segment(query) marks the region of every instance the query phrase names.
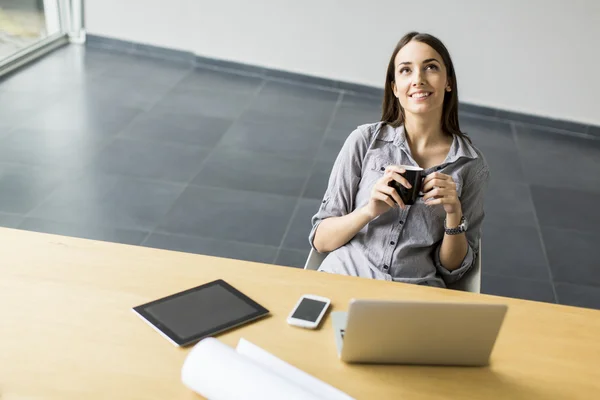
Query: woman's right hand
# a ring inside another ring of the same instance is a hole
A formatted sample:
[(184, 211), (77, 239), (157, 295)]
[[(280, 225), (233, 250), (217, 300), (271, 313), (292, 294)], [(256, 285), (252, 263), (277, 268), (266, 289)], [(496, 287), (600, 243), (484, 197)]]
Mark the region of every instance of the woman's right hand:
[(397, 206), (401, 207), (403, 209), (406, 207), (395, 189), (389, 186), (389, 182), (394, 180), (409, 190), (412, 186), (410, 184), (401, 174), (405, 172), (405, 169), (400, 166), (391, 165), (386, 168), (384, 175), (375, 184), (372, 189), (370, 198), (368, 203), (364, 208), (371, 219), (374, 219), (380, 215)]

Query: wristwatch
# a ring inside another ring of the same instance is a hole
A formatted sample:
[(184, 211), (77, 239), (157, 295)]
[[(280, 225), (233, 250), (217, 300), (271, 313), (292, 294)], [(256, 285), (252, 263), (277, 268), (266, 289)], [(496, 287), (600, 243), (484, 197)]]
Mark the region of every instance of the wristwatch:
[(445, 233), (449, 235), (455, 235), (463, 233), (467, 231), (468, 225), (464, 215), (463, 215), (460, 222), (458, 226), (454, 228), (448, 228), (446, 225), (446, 220), (445, 218), (444, 223)]

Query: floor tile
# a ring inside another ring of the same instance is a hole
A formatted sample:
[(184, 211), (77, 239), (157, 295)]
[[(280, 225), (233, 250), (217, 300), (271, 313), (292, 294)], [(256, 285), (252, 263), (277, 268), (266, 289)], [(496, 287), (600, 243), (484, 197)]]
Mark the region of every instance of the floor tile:
[(72, 104), (78, 104), (85, 105), (86, 110), (92, 110), (92, 112), (101, 112), (102, 109), (114, 107), (119, 107), (133, 109), (142, 109), (146, 110), (150, 108), (170, 91), (170, 86), (163, 85), (150, 80), (136, 81), (131, 79), (99, 76), (91, 77), (84, 83), (70, 90), (64, 94), (66, 103), (71, 104), (71, 108), (78, 108), (82, 106)]
[(81, 134), (111, 136), (115, 135), (132, 122), (135, 117), (140, 113), (140, 109), (136, 108), (126, 107), (113, 104), (90, 102), (92, 103), (82, 103), (76, 99), (71, 99), (67, 99), (41, 111), (23, 125), (26, 128), (62, 132), (67, 131)]
[(251, 105), (243, 115), (242, 119), (260, 122), (267, 122), (276, 124), (287, 129), (293, 124), (308, 125), (323, 128), (327, 127), (331, 118), (338, 97), (338, 93), (291, 84), (270, 81), (253, 100)]
[(247, 93), (253, 93), (259, 88), (263, 81), (263, 79), (255, 76), (251, 76), (223, 71), (214, 70), (198, 67), (186, 75), (174, 88), (175, 91), (199, 90), (203, 89), (219, 91), (227, 91)]
[(274, 264), (278, 265), (291, 267), (298, 268), (304, 268), (304, 266), (308, 257), (309, 250), (299, 251), (301, 250), (287, 249), (281, 249)]
[(561, 283), (557, 283), (556, 288), (558, 299), (560, 304), (581, 307), (591, 308), (600, 310), (600, 288), (587, 286)]
[(35, 93), (45, 95), (57, 93), (59, 88), (65, 89), (65, 85), (72, 86), (72, 80), (68, 74), (57, 71), (54, 64), (49, 63), (46, 59), (37, 62), (34, 69), (32, 65), (24, 68), (15, 73), (14, 72), (0, 78), (0, 87), (5, 91), (16, 94), (31, 94)]
[(320, 199), (319, 200), (323, 198), (328, 185), (329, 178), (331, 173), (331, 167), (332, 167), (330, 162), (317, 162), (313, 169), (305, 190), (301, 197), (316, 199)]
[(95, 226), (87, 224), (67, 223), (41, 219), (37, 218), (25, 218), (18, 228), (24, 230), (67, 236), (118, 243), (134, 245), (139, 245), (149, 233), (145, 231), (128, 229), (121, 229), (109, 227)]
[(151, 112), (174, 112), (184, 114), (198, 115), (228, 119), (234, 119), (238, 117), (248, 105), (253, 95), (233, 92), (210, 91), (202, 90), (179, 92), (173, 91), (164, 96), (152, 109)]
[(58, 167), (80, 168), (90, 163), (92, 158), (98, 154), (108, 143), (107, 139), (99, 137), (78, 134), (77, 132), (67, 131), (54, 132), (42, 129), (15, 129), (7, 136), (0, 140), (0, 159), (4, 162), (12, 162), (25, 164)]
[(32, 64), (20, 70), (9, 78), (8, 82), (2, 82), (0, 86), (15, 93), (50, 94), (62, 94), (67, 91), (78, 87), (90, 77), (109, 68), (112, 64), (110, 60), (122, 58), (122, 54), (93, 51), (79, 46), (67, 46), (57, 50)]
[(518, 127), (517, 132), (518, 143), (525, 176), (530, 183), (544, 186), (585, 190), (600, 193), (600, 141), (585, 139), (549, 132), (541, 129)]
[(539, 281), (522, 279), (510, 277), (482, 274), (482, 287), (481, 292), (486, 294), (537, 301), (555, 303), (555, 298), (550, 281)]
[(521, 182), (525, 183), (526, 181), (518, 151), (516, 149), (504, 148), (494, 148), (486, 146), (481, 146), (477, 149), (481, 151), (490, 169), (490, 179), (497, 181), (505, 181), (517, 183)]
[(56, 95), (69, 89), (74, 88), (84, 80), (85, 72), (80, 71), (79, 74), (74, 71), (68, 72), (58, 70), (59, 65), (48, 64), (45, 59), (38, 63), (34, 68), (26, 68), (15, 73), (11, 73), (8, 77), (2, 77), (0, 81), (0, 87), (5, 91), (16, 94), (47, 97)]
[(296, 198), (276, 195), (209, 187), (189, 186), (177, 201), (157, 231), (165, 233), (181, 234), (265, 245), (278, 246), (290, 220), (294, 208), (296, 204)]
[(537, 227), (529, 227), (515, 226), (511, 227), (495, 225), (490, 223), (484, 223), (482, 238), (482, 267), (488, 274), (545, 281), (550, 279), (549, 270)]
[(15, 128), (15, 125), (8, 123), (6, 123), (2, 121), (1, 123), (0, 121), (0, 139), (2, 139), (4, 137), (8, 136), (11, 130)]
[[(14, 74), (10, 74), (10, 79), (14, 78), (19, 81), (17, 85), (11, 85), (11, 90), (20, 91), (24, 91), (35, 90), (34, 86), (29, 86), (23, 81), (37, 80), (40, 84), (44, 79), (50, 83), (60, 82), (67, 83), (77, 80), (81, 75), (90, 75), (95, 74), (103, 67), (114, 66), (114, 60), (122, 60), (128, 56), (123, 53), (119, 53), (102, 50), (86, 48), (86, 47), (75, 45), (60, 48), (28, 65), (21, 68)], [(42, 91), (47, 88), (42, 86)], [(27, 78), (21, 80), (20, 77)]]
[(218, 257), (228, 258), (265, 263), (272, 263), (277, 251), (277, 247), (266, 246), (213, 239), (169, 234), (154, 233), (144, 242), (144, 246), (169, 250), (200, 254)]
[(349, 133), (361, 125), (378, 122), (381, 120), (382, 112), (382, 106), (381, 99), (376, 99), (365, 96), (351, 95), (345, 94), (339, 107), (336, 112), (332, 125), (332, 129), (349, 131)]
[(493, 120), (489, 119), (472, 117), (461, 115), (459, 119), (461, 131), (467, 134), (472, 140), (475, 147), (484, 147), (494, 149), (501, 149), (516, 150), (516, 144), (513, 138), (512, 128), (509, 122)]
[(4, 83), (0, 83), (0, 112), (0, 119), (5, 124), (10, 124), (14, 126), (22, 124), (29, 120), (32, 114), (37, 113), (55, 101), (56, 96), (44, 94), (23, 92), (13, 92), (5, 90), (3, 86)]
[(529, 186), (525, 184), (499, 180), (491, 178), (484, 198), (485, 221), (494, 224), (512, 227), (513, 226), (536, 226), (533, 202), (531, 196)]
[(205, 147), (214, 147), (232, 124), (232, 120), (228, 119), (170, 112), (159, 112), (162, 110), (154, 110), (153, 112), (142, 114), (120, 135), (135, 138), (177, 143), (197, 145)]
[(119, 138), (112, 142), (100, 152), (90, 167), (94, 169), (105, 173), (139, 177), (158, 180), (187, 183), (191, 181), (200, 170), (205, 159), (208, 155), (210, 150), (196, 146), (171, 143), (152, 142)]
[(586, 125), (581, 123), (574, 122), (556, 119), (551, 119), (543, 117), (515, 112), (500, 110), (497, 111), (497, 117), (517, 121), (522, 124), (523, 123), (527, 124), (549, 126), (556, 129), (560, 129), (578, 133), (584, 133), (586, 130)]
[(600, 225), (600, 213), (596, 211), (600, 200), (600, 193), (569, 189), (563, 189), (532, 185), (531, 190), (540, 225), (544, 227), (552, 227), (583, 230), (590, 231), (596, 231)]
[(20, 216), (21, 215), (10, 214), (0, 213), (0, 227), (11, 228), (17, 228), (18, 226), (22, 221), (24, 217)]
[(17, 214), (26, 214), (36, 207), (56, 189), (62, 184), (76, 176), (74, 171), (44, 168), (21, 165), (0, 165), (0, 211), (3, 212)]
[(296, 213), (285, 238), (282, 244), (283, 247), (289, 249), (294, 249), (306, 251), (310, 250), (310, 245), (308, 240), (308, 236), (312, 228), (311, 219), (317, 212), (322, 201), (315, 199), (300, 199)]
[(335, 104), (339, 96), (339, 92), (334, 90), (330, 90), (318, 88), (309, 85), (272, 80), (266, 82), (260, 93), (260, 97), (271, 98), (279, 98), (281, 99), (288, 98), (310, 101), (331, 103)]
[(323, 128), (302, 125), (286, 126), (279, 124), (267, 124), (249, 121), (243, 119), (236, 122), (223, 137), (219, 145), (223, 148), (236, 150), (236, 149), (293, 158), (311, 159), (315, 158), (324, 134)]
[(184, 189), (184, 185), (180, 184), (143, 181), (138, 179), (90, 173), (63, 185), (29, 215), (31, 217), (60, 222), (83, 225), (105, 226), (117, 228), (148, 231), (154, 228), (175, 202)]
[(542, 230), (543, 238), (546, 245), (549, 262), (553, 273), (554, 282), (563, 282), (576, 284), (589, 285), (600, 287), (600, 270), (598, 260), (598, 246), (600, 243), (600, 233), (596, 230), (587, 232), (574, 230), (544, 227)]
[(134, 55), (123, 55), (122, 57), (114, 58), (110, 61), (111, 66), (100, 74), (100, 78), (117, 78), (131, 82), (148, 81), (167, 86), (172, 86), (181, 81), (193, 68), (187, 63), (183, 63), (149, 57)]
[(88, 75), (95, 75), (104, 71), (110, 68), (115, 64), (112, 61), (122, 59), (124, 55), (122, 53), (118, 53), (103, 49), (92, 48), (85, 46), (66, 46), (52, 53), (49, 57), (45, 57), (42, 62), (52, 64), (52, 68), (58, 71), (61, 71), (67, 75), (79, 72)]
[(326, 139), (337, 140), (341, 141), (343, 143), (350, 135), (355, 129), (329, 129), (326, 133)]
[(249, 152), (223, 149), (216, 149), (209, 157), (201, 171), (192, 182), (195, 184), (200, 185), (278, 194), (296, 197), (300, 195), (309, 172), (307, 162), (301, 159), (292, 159)]
[(328, 164), (332, 168), (346, 140), (346, 137), (338, 136), (334, 134), (333, 136), (326, 135), (323, 143), (317, 154), (317, 160), (322, 163), (322, 165)]

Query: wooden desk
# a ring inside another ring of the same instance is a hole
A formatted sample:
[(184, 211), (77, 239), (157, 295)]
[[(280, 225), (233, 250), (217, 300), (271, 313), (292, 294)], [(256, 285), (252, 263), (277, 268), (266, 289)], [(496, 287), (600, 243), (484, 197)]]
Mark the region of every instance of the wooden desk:
[[(188, 349), (177, 349), (139, 319), (130, 309), (145, 302), (219, 278), (224, 279), (272, 311), (272, 316), (220, 336), (221, 340), (232, 346), (244, 337), (294, 365), (360, 399), (592, 399), (600, 393), (600, 312), (591, 310), (341, 276), (240, 261), (5, 229), (0, 230), (0, 399), (190, 399), (198, 397), (181, 384), (179, 373)], [(289, 327), (284, 319), (299, 297), (305, 292), (331, 297), (333, 309), (346, 310), (350, 298), (408, 299), (495, 302), (509, 303), (509, 311), (492, 356), (492, 366), (485, 368), (346, 365), (338, 360), (330, 320), (326, 319), (318, 332)]]

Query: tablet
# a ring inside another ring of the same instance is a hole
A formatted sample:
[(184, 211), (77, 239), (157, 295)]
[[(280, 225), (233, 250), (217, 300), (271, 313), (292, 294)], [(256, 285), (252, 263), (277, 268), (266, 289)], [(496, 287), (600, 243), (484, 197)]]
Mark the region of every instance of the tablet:
[(221, 279), (210, 282), (133, 308), (133, 311), (176, 346), (185, 346), (193, 343), (205, 337), (211, 336), (242, 324), (267, 315), (269, 311)]

